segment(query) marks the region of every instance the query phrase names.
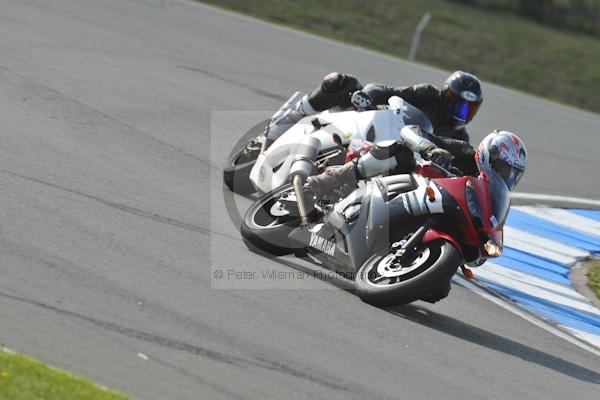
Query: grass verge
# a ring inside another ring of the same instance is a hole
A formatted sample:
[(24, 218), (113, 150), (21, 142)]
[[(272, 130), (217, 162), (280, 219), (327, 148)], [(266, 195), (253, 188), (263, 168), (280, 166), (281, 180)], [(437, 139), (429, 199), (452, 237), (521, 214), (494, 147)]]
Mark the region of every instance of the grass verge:
[(588, 273), (589, 285), (595, 294), (598, 299), (600, 299), (600, 260), (596, 260), (590, 267)]
[[(376, 0), (332, 0), (325, 2), (316, 0), (198, 0), (249, 15), (319, 34), (327, 37), (402, 57), (407, 56), (415, 27), (426, 11), (433, 15), (422, 36), (417, 61), (450, 70), (462, 69), (476, 74), (486, 80), (594, 111), (600, 112), (600, 39), (590, 36), (555, 30), (507, 12), (494, 12), (445, 0)], [(397, 85), (410, 84), (399, 77), (398, 82), (382, 82)]]
[(125, 396), (99, 387), (89, 380), (54, 369), (40, 362), (20, 354), (7, 352), (0, 348), (0, 399), (59, 399), (63, 400), (76, 399), (103, 400), (125, 400)]

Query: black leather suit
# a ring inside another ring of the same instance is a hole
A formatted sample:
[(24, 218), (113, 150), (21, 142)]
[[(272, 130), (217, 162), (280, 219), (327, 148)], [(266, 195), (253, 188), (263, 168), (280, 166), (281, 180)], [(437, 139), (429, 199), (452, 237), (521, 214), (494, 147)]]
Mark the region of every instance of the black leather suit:
[(371, 83), (363, 87), (357, 79), (351, 75), (334, 72), (327, 75), (319, 87), (310, 94), (309, 101), (316, 111), (321, 111), (335, 107), (347, 108), (351, 106), (351, 98), (354, 91), (361, 90), (371, 98), (373, 105), (386, 105), (388, 100), (392, 96), (397, 96), (423, 111), (431, 120), (435, 134), (428, 137), (435, 145), (449, 151), (454, 157), (453, 164), (466, 174), (476, 176), (478, 171), (474, 158), (475, 151), (471, 145), (469, 135), (464, 127), (455, 128), (451, 117), (447, 115), (442, 104), (441, 91), (433, 85), (423, 83), (412, 86), (402, 87), (395, 87)]

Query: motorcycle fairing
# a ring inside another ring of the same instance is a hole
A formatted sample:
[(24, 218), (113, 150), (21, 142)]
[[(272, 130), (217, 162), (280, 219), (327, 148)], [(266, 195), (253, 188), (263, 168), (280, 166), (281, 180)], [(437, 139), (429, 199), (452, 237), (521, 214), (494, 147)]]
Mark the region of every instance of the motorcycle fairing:
[[(398, 140), (400, 136), (400, 129), (408, 124), (420, 126), (423, 131), (428, 131), (432, 130), (430, 121), (421, 111), (398, 98), (400, 102), (389, 101), (395, 104), (388, 109), (359, 112), (353, 111), (320, 114), (303, 118), (280, 137), (267, 149), (259, 155), (249, 175), (251, 181), (259, 193), (266, 193), (287, 183), (289, 179), (289, 171), (295, 157), (300, 137), (307, 134), (314, 135), (321, 143), (321, 151), (337, 148), (332, 136), (333, 132), (338, 134), (342, 140), (343, 145), (347, 146), (352, 139), (367, 140), (367, 136), (374, 142), (389, 140)], [(316, 118), (319, 124), (312, 124)]]
[[(430, 215), (444, 213), (442, 195), (438, 188), (429, 179), (416, 175), (407, 174), (378, 178), (367, 182), (365, 186), (357, 189), (335, 205), (333, 210), (325, 216), (322, 226), (318, 227), (314, 233), (300, 227), (290, 234), (290, 240), (306, 244), (322, 253), (317, 256), (341, 269), (351, 266), (353, 271), (357, 271), (370, 255), (385, 248), (392, 242), (400, 240), (421, 225)], [(348, 208), (360, 205), (358, 217), (349, 221), (344, 213)], [(412, 184), (404, 186), (405, 193), (394, 193), (394, 197), (390, 199), (390, 188), (397, 191), (399, 186), (408, 182)], [(434, 200), (429, 200), (425, 190), (431, 186), (436, 195)], [(335, 243), (333, 252), (323, 240)], [(316, 239), (313, 234), (320, 235)], [(311, 246), (311, 240), (315, 245)], [(327, 251), (323, 254), (325, 247)]]

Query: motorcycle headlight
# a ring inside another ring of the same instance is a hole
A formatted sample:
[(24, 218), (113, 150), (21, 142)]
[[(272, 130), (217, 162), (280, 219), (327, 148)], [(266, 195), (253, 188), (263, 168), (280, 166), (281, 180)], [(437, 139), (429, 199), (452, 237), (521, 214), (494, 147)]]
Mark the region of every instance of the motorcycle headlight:
[(473, 223), (476, 229), (479, 230), (483, 228), (483, 218), (481, 206), (475, 189), (471, 181), (467, 181), (465, 191), (465, 196), (467, 207), (473, 221)]
[(498, 257), (503, 254), (502, 253), (502, 248), (494, 239), (490, 237), (490, 238), (483, 246), (484, 251), (486, 252), (489, 257)]

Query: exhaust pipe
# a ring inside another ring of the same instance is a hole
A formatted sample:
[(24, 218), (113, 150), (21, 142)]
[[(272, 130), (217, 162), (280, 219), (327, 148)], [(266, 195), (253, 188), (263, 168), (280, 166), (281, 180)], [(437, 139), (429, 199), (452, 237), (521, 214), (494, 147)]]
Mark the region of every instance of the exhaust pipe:
[(307, 134), (300, 142), (295, 160), (291, 167), (290, 174), (296, 197), (302, 225), (308, 225), (308, 212), (305, 201), (303, 188), (305, 179), (314, 173), (315, 165), (315, 161), (320, 149), (321, 144), (319, 140), (313, 136)]

